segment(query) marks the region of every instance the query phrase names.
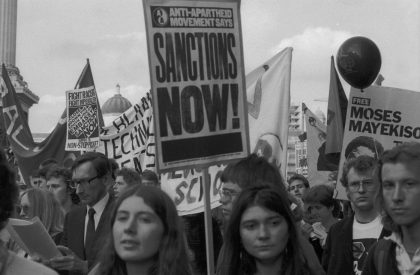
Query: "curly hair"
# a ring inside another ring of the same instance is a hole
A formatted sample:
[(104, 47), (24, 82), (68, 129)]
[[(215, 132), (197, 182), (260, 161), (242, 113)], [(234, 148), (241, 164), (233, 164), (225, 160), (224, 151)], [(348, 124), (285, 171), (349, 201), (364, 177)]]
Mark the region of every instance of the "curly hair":
[(62, 178), (66, 186), (67, 191), (69, 192), (72, 203), (77, 205), (80, 203), (80, 199), (76, 193), (76, 190), (73, 188), (71, 188), (70, 183), (72, 179), (72, 175), (70, 169), (61, 166), (55, 165), (51, 167), (50, 168), (46, 175), (46, 180), (48, 181), (52, 178)]
[[(118, 209), (124, 200), (130, 197), (135, 196), (142, 198), (147, 205), (153, 209), (156, 214), (161, 220), (164, 227), (164, 233), (161, 242), (158, 254), (155, 259), (155, 263), (147, 274), (154, 275), (179, 274), (191, 275), (191, 268), (189, 265), (189, 260), (187, 254), (186, 241), (181, 220), (178, 215), (175, 205), (170, 197), (163, 191), (157, 187), (151, 186), (134, 185), (120, 195), (113, 208), (111, 215), (110, 224), (111, 228), (113, 227)], [(126, 266), (124, 260), (120, 258), (115, 249), (113, 240), (112, 232), (108, 242), (101, 256), (99, 274), (107, 275), (120, 274), (127, 274)]]
[(18, 187), (15, 182), (15, 176), (14, 171), (10, 168), (5, 156), (3, 150), (0, 149), (0, 230), (3, 229), (7, 221), (14, 211), (14, 207), (18, 199), (18, 193), (19, 195)]
[(348, 178), (347, 178), (349, 171), (353, 168), (356, 172), (361, 173), (365, 173), (371, 171), (373, 172), (376, 166), (377, 162), (377, 160), (372, 157), (365, 155), (361, 155), (354, 159), (352, 159), (345, 163), (343, 169), (342, 176), (340, 180), (340, 181), (344, 187), (348, 187)]
[(306, 177), (300, 174), (294, 173), (296, 174), (294, 174), (289, 178), (288, 182), (289, 186), (293, 181), (298, 180), (302, 181), (303, 185), (304, 183), (305, 188), (309, 188), (310, 186), (309, 182)]

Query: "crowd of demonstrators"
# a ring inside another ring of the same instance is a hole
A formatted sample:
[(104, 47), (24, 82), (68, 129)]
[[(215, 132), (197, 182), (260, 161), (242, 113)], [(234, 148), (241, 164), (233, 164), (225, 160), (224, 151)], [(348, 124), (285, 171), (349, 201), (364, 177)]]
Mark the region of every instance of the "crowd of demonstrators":
[[(4, 230), (8, 220), (14, 212), (14, 208), (18, 200), (18, 195), (19, 193), (18, 188), (15, 182), (15, 177), (14, 173), (6, 161), (3, 151), (0, 149), (0, 230)], [(43, 265), (22, 257), (20, 257), (5, 247), (7, 246), (0, 239), (0, 274), (5, 275), (30, 275), (34, 274), (45, 275), (56, 275), (56, 272)]]
[(167, 194), (158, 188), (150, 186), (135, 185), (125, 192), (117, 199), (114, 209), (111, 214), (110, 238), (99, 263), (89, 274), (125, 274), (129, 275), (142, 274), (158, 275), (175, 274), (192, 275), (189, 261), (183, 228), (174, 203)]
[[(359, 140), (356, 140), (344, 165), (340, 183), (344, 188), (351, 207), (350, 215), (338, 215), (340, 208), (339, 201), (334, 199), (334, 190), (328, 184), (313, 186), (302, 175), (293, 175), (286, 186), (279, 170), (265, 159), (254, 154), (228, 165), (221, 174), (220, 199), (223, 220), (221, 228), (213, 218), (213, 242), (217, 275), (240, 274), (373, 274), (420, 275), (420, 143), (404, 144), (382, 153), (382, 147), (375, 143), (375, 153), (364, 157)], [(203, 213), (182, 217), (178, 216), (174, 202), (160, 189), (159, 178), (154, 172), (146, 170), (141, 173), (127, 168), (119, 168), (115, 161), (100, 153), (88, 152), (78, 157), (69, 170), (54, 164), (46, 169), (46, 184), (24, 191), (20, 199), (20, 218), (29, 219), (38, 216), (56, 242), (63, 255), (43, 262), (47, 266), (61, 273), (99, 275), (120, 274), (124, 275), (139, 274), (153, 275), (170, 274), (206, 274), (205, 230)], [(13, 214), (7, 202), (0, 201), (2, 224)], [(0, 257), (17, 257), (2, 243), (0, 247)], [(41, 274), (56, 274), (45, 266)], [(3, 188), (3, 178), (14, 174), (9, 169), (8, 175), (1, 174)], [(13, 190), (8, 187), (11, 198), (16, 197)], [(61, 215), (55, 218), (55, 211)], [(29, 265), (24, 259), (22, 265)], [(43, 267), (33, 263), (38, 269)]]
[(114, 195), (116, 198), (119, 197), (122, 192), (131, 186), (135, 185), (136, 184), (141, 184), (141, 179), (140, 175), (135, 169), (131, 168), (127, 168), (123, 167), (124, 168), (117, 169), (114, 174), (115, 174), (115, 183), (113, 186)]
[(378, 202), (381, 206), (382, 214), (382, 221), (385, 228), (393, 232), (388, 239), (383, 239), (373, 245), (368, 254), (363, 270), (363, 274), (376, 275), (391, 275), (420, 274), (420, 159), (420, 143), (405, 143), (385, 152), (379, 162), (377, 173), (377, 178), (379, 182)]

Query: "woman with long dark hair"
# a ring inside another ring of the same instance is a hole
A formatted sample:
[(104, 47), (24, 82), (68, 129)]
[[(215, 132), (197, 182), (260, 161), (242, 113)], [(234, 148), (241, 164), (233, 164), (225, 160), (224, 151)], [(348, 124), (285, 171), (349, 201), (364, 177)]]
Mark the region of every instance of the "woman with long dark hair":
[(110, 241), (99, 264), (90, 274), (119, 275), (158, 275), (177, 274), (190, 275), (191, 271), (187, 254), (186, 241), (179, 216), (175, 206), (170, 197), (163, 191), (156, 187), (136, 185), (121, 194), (114, 207), (111, 217), (111, 223), (112, 227)]
[(263, 274), (267, 275), (276, 274), (298, 275), (303, 274), (309, 274), (306, 261), (299, 246), (298, 233), (288, 201), (285, 192), (281, 193), (267, 186), (259, 186), (243, 190), (239, 196), (233, 208), (231, 216), (225, 234), (225, 238), (221, 253), (220, 262), (218, 262), (217, 275), (246, 275)]

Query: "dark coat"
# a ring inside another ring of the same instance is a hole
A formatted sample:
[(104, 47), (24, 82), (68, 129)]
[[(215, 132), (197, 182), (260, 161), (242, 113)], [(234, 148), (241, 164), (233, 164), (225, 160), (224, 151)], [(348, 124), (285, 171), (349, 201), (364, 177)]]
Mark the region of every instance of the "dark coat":
[[(372, 246), (366, 259), (362, 273), (364, 275), (402, 275), (399, 271), (397, 266), (395, 250), (396, 244), (389, 240), (382, 240)], [(379, 255), (380, 251), (385, 249), (386, 247), (386, 251), (384, 251), (382, 256)], [(418, 270), (414, 275), (420, 275), (420, 270)]]
[[(322, 265), (327, 274), (328, 275), (354, 275), (353, 262), (353, 236), (352, 231), (353, 227), (354, 215), (338, 222), (331, 227), (326, 242), (322, 258)], [(381, 240), (384, 236), (388, 236), (392, 233), (384, 228), (379, 237)]]
[[(88, 261), (88, 268), (91, 269), (93, 265), (98, 259), (101, 250), (109, 237), (110, 229), (111, 231), (110, 218), (113, 201), (111, 197), (110, 197), (104, 209), (96, 229), (93, 245), (90, 255), (85, 255), (84, 248), (84, 241), (85, 219), (86, 213), (87, 211), (86, 206), (80, 206), (73, 209), (67, 214), (65, 218), (63, 235), (61, 241), (61, 245), (68, 247), (70, 249), (80, 258)], [(79, 274), (77, 273), (71, 272), (68, 274)]]

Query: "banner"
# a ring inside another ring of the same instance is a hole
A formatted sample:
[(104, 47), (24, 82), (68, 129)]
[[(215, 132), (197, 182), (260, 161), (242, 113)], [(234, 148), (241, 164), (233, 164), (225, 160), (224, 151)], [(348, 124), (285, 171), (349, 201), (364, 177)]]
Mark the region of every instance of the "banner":
[(99, 132), (98, 111), (99, 107), (95, 86), (90, 86), (90, 87), (68, 91), (66, 91), (67, 117), (68, 122), (67, 126), (66, 145), (65, 149), (68, 151), (91, 151), (95, 149), (99, 146)]
[(291, 62), (293, 49), (289, 47), (278, 53), (246, 76), (248, 105), (249, 130), (251, 148), (253, 152), (264, 157), (277, 167), (279, 168), (284, 178), (286, 177), (287, 159), (287, 152), (289, 121), (290, 97)]
[(245, 157), (249, 154), (248, 127), (246, 108), (245, 81), (239, 4), (239, 0), (221, 1), (167, 1), (143, 0), (147, 34), (149, 63), (152, 91), (157, 154), (157, 167), (160, 172), (205, 166)]
[(330, 82), (328, 103), (327, 124), (327, 131), (326, 154), (335, 154), (337, 167), (339, 160), (339, 155), (341, 151), (342, 147), (343, 137), (344, 131), (344, 127), (346, 116), (348, 101), (334, 65), (334, 58), (331, 56)]
[(34, 142), (31, 132), (24, 117), (13, 86), (10, 80), (4, 64), (2, 67), (2, 78), (1, 93), (3, 108), (3, 120), (8, 140), (15, 156), (24, 181), (30, 187), (30, 176), (38, 167), (41, 162), (49, 158), (53, 158), (59, 162), (62, 166), (70, 167), (78, 153), (68, 152), (64, 150), (65, 146), (66, 125), (67, 123), (66, 116), (66, 112), (63, 113), (59, 121), (51, 134), (46, 139), (39, 143)]
[(331, 161), (325, 153), (326, 139), (326, 127), (314, 113), (307, 108), (305, 104), (302, 104), (302, 109), (304, 113), (306, 126), (307, 150), (308, 180), (311, 186), (322, 184), (325, 184), (335, 186), (337, 175), (337, 165), (331, 162)]
[[(287, 167), (284, 157), (285, 153), (281, 148), (287, 148), (288, 117), (290, 90), (291, 48), (287, 48), (248, 74), (246, 78), (248, 99), (248, 116), (250, 123), (249, 133), (252, 141), (251, 146), (254, 152), (265, 157), (279, 168)], [(145, 169), (156, 171), (155, 162), (156, 161), (152, 114), (151, 93), (141, 96), (141, 100), (131, 108), (114, 120), (111, 126), (103, 128), (101, 135), (101, 146), (97, 150), (116, 160), (120, 166), (134, 167), (139, 172)], [(172, 198), (176, 203), (178, 211), (182, 215), (197, 213), (203, 211), (203, 196), (200, 183), (203, 179), (201, 168), (195, 168), (179, 170), (160, 174), (162, 187)], [(221, 186), (220, 175), (226, 165), (216, 165), (208, 167), (212, 185), (211, 198), (211, 207), (219, 207), (219, 199), (218, 190)], [(270, 67), (267, 71), (263, 67)], [(278, 119), (281, 114), (283, 119)], [(286, 112), (287, 116), (282, 115)]]
[(140, 102), (135, 104), (114, 120), (111, 125), (102, 128), (100, 139), (100, 146), (96, 151), (103, 153), (109, 158), (114, 158), (121, 167), (130, 167), (134, 168), (139, 172), (146, 170), (156, 171), (155, 162), (155, 146), (152, 117), (152, 105), (151, 94), (148, 92), (140, 96)]
[[(339, 178), (341, 178), (342, 172), (342, 168), (345, 162), (360, 155), (369, 155), (376, 158), (380, 157), (384, 151), (404, 142), (413, 141), (420, 142), (420, 123), (418, 119), (420, 116), (420, 110), (417, 103), (420, 102), (420, 93), (413, 91), (380, 86), (370, 86), (362, 91), (358, 89), (351, 89), (346, 117), (346, 121), (343, 144), (343, 148), (340, 158), (340, 163)], [(347, 199), (345, 190), (339, 182), (337, 186), (338, 193), (337, 198), (342, 199)]]
[[(174, 201), (178, 211), (179, 215), (185, 215), (203, 212), (204, 200), (204, 191), (202, 187), (203, 175), (202, 170), (198, 169), (175, 171), (162, 174), (161, 179), (161, 188), (170, 195), (170, 196)], [(220, 177), (226, 165), (217, 165), (209, 167), (210, 184), (211, 182), (210, 195), (211, 208), (214, 208), (220, 205), (219, 200), (220, 199), (219, 192), (221, 185)]]

